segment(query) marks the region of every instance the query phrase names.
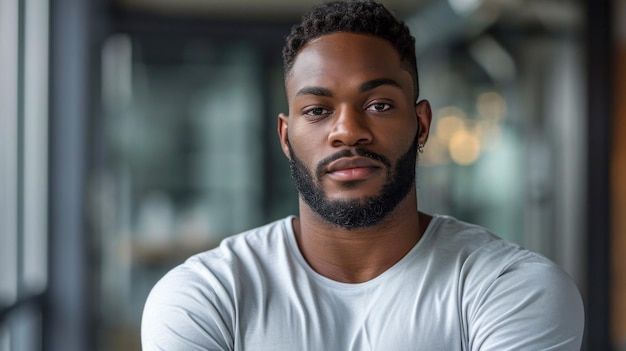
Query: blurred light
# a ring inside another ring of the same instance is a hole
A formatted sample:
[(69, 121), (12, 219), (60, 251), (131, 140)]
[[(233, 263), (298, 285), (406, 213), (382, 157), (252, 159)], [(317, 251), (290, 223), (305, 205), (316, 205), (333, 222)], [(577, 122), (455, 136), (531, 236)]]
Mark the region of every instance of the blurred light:
[[(585, 20), (584, 17), (585, 15), (584, 8), (578, 1), (562, 1), (556, 0), (548, 1), (545, 0), (541, 1), (529, 1), (524, 3), (527, 12), (527, 16), (536, 20), (547, 30), (561, 31), (568, 30), (580, 30)], [(620, 24), (624, 22), (620, 20), (615, 23)], [(615, 1), (618, 5), (621, 1)]]
[(132, 80), (133, 76), (132, 65), (132, 42), (129, 35), (124, 34), (116, 34), (107, 38), (103, 45), (102, 52), (102, 90), (103, 102), (105, 106), (126, 106), (132, 99)]
[(460, 130), (451, 137), (449, 147), (450, 154), (454, 162), (461, 165), (469, 165), (476, 161), (480, 154), (480, 142), (476, 135), (470, 132), (464, 130)]
[(471, 13), (479, 7), (483, 0), (448, 0), (450, 6), (457, 14), (462, 15), (467, 15)]
[[(476, 37), (483, 33), (496, 22), (501, 13), (499, 4), (486, 3), (482, 0), (449, 0), (447, 1), (424, 1), (426, 4), (412, 15), (406, 18), (405, 22), (415, 37), (415, 46), (418, 53), (424, 53), (439, 47), (444, 43), (465, 42), (469, 38)], [(409, 4), (413, 1), (404, 1)]]
[(477, 123), (474, 127), (474, 132), (476, 136), (480, 142), (480, 146), (482, 150), (488, 150), (492, 149), (497, 146), (500, 142), (502, 137), (502, 130), (498, 123), (488, 120), (482, 120)]
[(480, 95), (477, 101), (477, 109), (481, 116), (489, 120), (494, 121), (498, 121), (503, 120), (506, 112), (506, 103), (502, 96), (496, 92), (487, 92)]
[(516, 75), (516, 66), (510, 54), (495, 40), (488, 36), (483, 36), (472, 45), (469, 48), (469, 52), (474, 59), (494, 81), (508, 81), (514, 79)]
[(447, 144), (444, 144), (435, 140), (434, 142), (427, 143), (424, 150), (424, 154), (420, 156), (419, 161), (420, 166), (425, 166), (440, 165), (447, 164), (450, 160), (449, 153), (447, 148)]
[(140, 203), (138, 218), (138, 232), (146, 238), (156, 242), (168, 242), (174, 233), (175, 211), (174, 204), (171, 198), (167, 192), (159, 190), (153, 190), (144, 196)]
[(436, 136), (442, 143), (447, 144), (453, 136), (459, 131), (465, 130), (465, 124), (464, 120), (458, 117), (454, 116), (449, 116), (440, 119), (437, 123), (437, 127)]
[(440, 118), (451, 116), (455, 116), (459, 117), (463, 119), (467, 117), (466, 116), (465, 112), (460, 108), (455, 106), (448, 106), (443, 108), (442, 108), (438, 111), (437, 115), (439, 119)]
[(465, 129), (465, 115), (463, 111), (457, 107), (452, 106), (443, 108), (438, 113), (438, 120), (436, 124), (436, 136), (439, 142), (443, 143), (445, 146), (449, 142), (451, 138), (457, 131)]

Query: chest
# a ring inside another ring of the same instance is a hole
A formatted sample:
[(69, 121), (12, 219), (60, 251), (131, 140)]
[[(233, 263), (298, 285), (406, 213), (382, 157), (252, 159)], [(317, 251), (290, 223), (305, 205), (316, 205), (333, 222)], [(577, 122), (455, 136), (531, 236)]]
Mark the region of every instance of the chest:
[(433, 282), (428, 279), (398, 279), (381, 284), (351, 289), (334, 289), (311, 281), (305, 284), (274, 286), (268, 290), (250, 289), (242, 300), (236, 320), (235, 350), (399, 350), (462, 350), (464, 329), (462, 307), (454, 281)]

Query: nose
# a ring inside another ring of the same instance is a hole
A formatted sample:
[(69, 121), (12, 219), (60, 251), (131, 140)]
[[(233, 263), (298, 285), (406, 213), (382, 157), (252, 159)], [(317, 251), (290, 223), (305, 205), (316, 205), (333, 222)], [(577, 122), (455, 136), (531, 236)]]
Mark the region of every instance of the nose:
[(333, 122), (332, 129), (328, 137), (329, 142), (335, 147), (344, 146), (366, 145), (372, 142), (372, 134), (365, 113), (357, 108), (349, 106), (344, 106), (335, 115), (335, 119)]

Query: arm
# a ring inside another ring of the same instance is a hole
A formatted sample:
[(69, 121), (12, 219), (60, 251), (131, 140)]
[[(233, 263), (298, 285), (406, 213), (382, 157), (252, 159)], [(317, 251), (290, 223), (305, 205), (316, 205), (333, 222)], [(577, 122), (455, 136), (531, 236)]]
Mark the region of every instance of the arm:
[(218, 351), (233, 350), (232, 332), (226, 311), (216, 297), (215, 293), (208, 282), (204, 280), (188, 266), (179, 266), (164, 276), (153, 288), (148, 298), (143, 311), (141, 330), (142, 347), (144, 351), (161, 350), (173, 351), (184, 350)]
[(580, 350), (584, 326), (584, 313), (582, 301), (576, 286), (567, 275), (554, 264), (541, 257), (535, 256), (527, 260), (516, 262), (502, 271), (492, 283), (485, 287), (468, 312), (469, 350), (492, 350)]

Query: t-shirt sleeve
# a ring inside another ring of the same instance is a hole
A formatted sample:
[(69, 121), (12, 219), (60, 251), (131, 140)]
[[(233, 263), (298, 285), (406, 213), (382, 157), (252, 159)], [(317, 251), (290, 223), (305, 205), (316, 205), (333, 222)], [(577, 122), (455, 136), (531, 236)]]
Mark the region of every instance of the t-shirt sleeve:
[(481, 288), (481, 292), (468, 312), (469, 349), (474, 351), (501, 350), (580, 350), (584, 326), (584, 312), (582, 300), (577, 288), (569, 276), (553, 263), (539, 256), (532, 256), (516, 262), (502, 270), (495, 280)]
[(161, 350), (173, 351), (184, 350), (194, 350), (211, 351), (232, 350), (232, 334), (230, 318), (227, 310), (218, 299), (210, 283), (188, 266), (183, 265), (176, 268), (168, 273), (154, 286), (147, 299), (142, 316), (141, 333), (142, 349), (146, 351)]

